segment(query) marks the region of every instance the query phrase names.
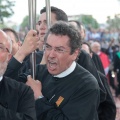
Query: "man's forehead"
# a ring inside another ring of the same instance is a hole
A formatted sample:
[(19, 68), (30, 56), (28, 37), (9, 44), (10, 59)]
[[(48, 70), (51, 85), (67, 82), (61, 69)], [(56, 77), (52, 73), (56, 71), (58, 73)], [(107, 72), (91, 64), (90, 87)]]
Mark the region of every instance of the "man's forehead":
[(5, 40), (7, 39), (7, 34), (1, 30), (0, 31), (0, 40), (6, 39)]
[(0, 43), (1, 43), (5, 45), (7, 43), (9, 43), (10, 38), (6, 33), (1, 30), (0, 31)]
[[(39, 21), (43, 20), (44, 21), (48, 20), (47, 19), (46, 12), (45, 12), (41, 14), (39, 18)], [(51, 12), (51, 21), (57, 21), (55, 13)]]

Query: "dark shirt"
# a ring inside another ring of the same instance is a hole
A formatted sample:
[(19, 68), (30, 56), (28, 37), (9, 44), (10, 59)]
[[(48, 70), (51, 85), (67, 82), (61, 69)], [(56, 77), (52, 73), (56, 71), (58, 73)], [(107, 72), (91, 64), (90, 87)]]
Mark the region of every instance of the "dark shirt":
[(116, 106), (111, 92), (110, 88), (108, 84), (107, 79), (105, 75), (99, 71), (98, 72), (98, 73), (102, 81), (104, 86), (105, 86), (106, 92), (107, 92), (105, 101), (101, 102), (99, 106), (98, 111), (99, 120), (115, 120), (116, 116)]
[(104, 86), (97, 71), (96, 67), (93, 61), (90, 56), (86, 51), (83, 50), (82, 49), (78, 59), (77, 63), (90, 72), (97, 80), (99, 85), (100, 91), (100, 102), (103, 102), (106, 98), (106, 91)]
[(33, 92), (31, 88), (27, 86), (22, 83), (16, 81), (12, 79), (5, 77), (3, 77), (2, 81), (0, 83), (0, 120), (36, 120), (35, 103), (34, 96)]
[(98, 71), (99, 71), (104, 74), (105, 74), (103, 66), (99, 56), (93, 52), (92, 59), (93, 60)]
[(42, 84), (42, 92), (44, 97), (36, 101), (36, 105), (37, 119), (40, 120), (82, 120), (98, 120), (97, 114), (97, 110), (99, 103), (99, 89), (97, 81), (93, 75), (92, 75), (87, 71), (83, 68), (77, 64), (77, 65), (74, 71), (67, 76), (62, 78), (55, 78), (50, 74), (49, 73), (45, 65), (41, 65), (37, 66), (37, 74), (36, 79), (40, 80)]
[[(101, 64), (97, 55), (96, 57), (96, 54), (93, 54), (94, 58), (92, 61), (91, 57), (86, 52), (82, 50), (80, 56), (79, 55), (79, 60), (77, 62), (91, 73), (92, 73), (97, 80), (100, 88), (100, 102), (99, 106), (98, 111), (99, 120), (115, 120), (116, 112), (116, 108), (115, 103), (113, 99), (112, 94), (109, 87), (106, 76), (105, 75), (102, 69), (103, 69), (101, 65), (101, 68), (100, 66)], [(96, 69), (97, 64), (98, 66)], [(95, 64), (93, 63), (95, 62)], [(94, 62), (93, 61), (94, 59)], [(100, 70), (99, 68), (100, 67)]]

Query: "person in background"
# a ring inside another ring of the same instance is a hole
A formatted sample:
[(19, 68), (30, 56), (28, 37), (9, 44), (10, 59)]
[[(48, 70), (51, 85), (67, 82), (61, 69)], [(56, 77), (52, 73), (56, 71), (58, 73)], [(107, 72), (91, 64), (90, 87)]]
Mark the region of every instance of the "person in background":
[[(100, 69), (97, 68), (97, 71), (101, 79), (106, 91), (106, 99), (102, 102), (100, 104), (98, 110), (98, 114), (99, 120), (115, 120), (116, 114), (116, 107), (111, 91), (109, 85), (107, 81), (108, 81), (104, 73), (101, 72)], [(96, 56), (94, 52), (93, 53), (90, 45), (88, 42), (82, 42), (82, 44), (81, 49), (86, 51), (91, 57), (92, 58), (94, 56)], [(99, 60), (100, 58), (98, 57), (94, 57), (97, 59), (93, 59), (94, 62), (97, 67), (98, 63), (99, 65), (101, 61)]]
[(114, 83), (116, 87), (116, 92), (115, 90), (116, 94), (115, 92), (116, 96), (116, 97), (120, 98), (120, 51), (118, 51), (117, 53), (116, 51), (113, 67), (114, 65), (114, 75), (115, 75), (114, 79)]
[(69, 24), (70, 23), (76, 27), (79, 31), (81, 35), (82, 41), (85, 40), (86, 34), (84, 25), (80, 22), (76, 20), (69, 20)]
[[(40, 15), (37, 25), (38, 23), (39, 38), (40, 36), (41, 45), (39, 49), (42, 50), (43, 50), (44, 38), (44, 36), (48, 28), (47, 29), (47, 24), (46, 11), (46, 7), (42, 7), (44, 8), (40, 10)], [(66, 14), (63, 10), (53, 6), (51, 6), (51, 24), (52, 26), (55, 22), (60, 20), (68, 22), (68, 18)]]
[[(16, 41), (19, 41), (17, 33), (12, 29), (8, 28), (4, 28), (3, 30), (12, 40), (13, 45), (12, 50), (12, 56), (8, 64), (7, 69), (5, 73), (5, 76), (9, 77), (13, 79), (16, 79), (17, 81), (17, 77), (21, 74), (24, 73), (30, 69), (30, 53), (31, 53), (38, 48), (39, 44), (39, 38), (37, 34), (37, 31), (32, 31), (34, 30), (29, 31), (25, 38), (23, 43), (22, 46)], [(39, 58), (40, 58), (43, 56), (39, 54), (36, 53), (36, 57)], [(40, 60), (36, 59), (36, 63), (39, 63)], [(34, 36), (35, 35), (37, 36)], [(18, 62), (19, 61), (21, 62)]]
[(109, 67), (110, 63), (109, 59), (107, 55), (101, 51), (101, 46), (99, 42), (93, 42), (91, 45), (91, 47), (92, 51), (96, 53), (100, 58), (104, 68), (105, 74), (107, 76), (109, 71)]
[(1, 29), (9, 36), (10, 36), (10, 37), (12, 41), (12, 55), (15, 55), (17, 51), (18, 51), (22, 44), (16, 31), (10, 28), (5, 28)]
[[(105, 100), (106, 96), (106, 91), (104, 86), (97, 72), (96, 66), (95, 65), (89, 54), (85, 51), (81, 49), (80, 51), (80, 55), (78, 56), (77, 63), (87, 70), (97, 79), (100, 89), (100, 102), (103, 102)], [(79, 25), (79, 21), (74, 20), (76, 21), (74, 21), (73, 19), (71, 23), (71, 21), (69, 22), (72, 26), (73, 25), (79, 32), (81, 36), (81, 31), (80, 33), (81, 29), (78, 25)], [(83, 38), (83, 36), (81, 37)], [(83, 39), (81, 40), (83, 41)]]

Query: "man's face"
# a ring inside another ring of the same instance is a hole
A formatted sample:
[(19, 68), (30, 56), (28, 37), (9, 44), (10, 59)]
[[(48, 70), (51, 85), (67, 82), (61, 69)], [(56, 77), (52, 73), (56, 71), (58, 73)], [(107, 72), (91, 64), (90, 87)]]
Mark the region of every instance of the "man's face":
[(83, 41), (85, 38), (85, 33), (84, 28), (81, 24), (80, 29), (78, 26), (76, 22), (72, 21), (68, 22), (72, 25), (80, 32), (81, 38)]
[(90, 52), (89, 48), (86, 44), (82, 44), (81, 49), (84, 50), (89, 54), (90, 54)]
[(10, 43), (8, 41), (6, 35), (5, 37), (5, 33), (4, 35), (0, 30), (0, 75), (1, 77), (4, 73), (7, 67), (8, 62), (11, 56), (11, 54), (9, 52), (10, 47)]
[(79, 51), (79, 49), (77, 52), (77, 50), (72, 54), (70, 54), (71, 50), (71, 48), (69, 46), (69, 40), (68, 36), (63, 36), (57, 35), (57, 36), (53, 34), (49, 34), (49, 35), (46, 42), (45, 51), (45, 57), (47, 66), (49, 73), (51, 73), (53, 75), (57, 75), (61, 73), (67, 69), (69, 68), (73, 61), (77, 58)]
[(80, 30), (78, 27), (76, 22), (72, 21), (68, 22), (75, 27), (79, 32)]
[(81, 49), (84, 50), (92, 57), (92, 53), (91, 53), (89, 48), (88, 45), (84, 44), (82, 44)]
[[(39, 28), (39, 33), (40, 41), (43, 42), (44, 42), (44, 36), (47, 30), (47, 23), (46, 12), (45, 12), (41, 14), (38, 22)], [(54, 24), (57, 20), (56, 19), (56, 15), (53, 13), (51, 13), (51, 24)]]
[(80, 32), (82, 40), (84, 40), (86, 35), (85, 32), (83, 25), (81, 25), (81, 29)]
[(96, 43), (91, 47), (93, 49), (91, 50), (97, 54), (100, 52), (100, 44)]
[(19, 42), (17, 42), (13, 33), (11, 32), (6, 32), (7, 35), (11, 38), (12, 42), (12, 55), (15, 55), (19, 48), (21, 46)]

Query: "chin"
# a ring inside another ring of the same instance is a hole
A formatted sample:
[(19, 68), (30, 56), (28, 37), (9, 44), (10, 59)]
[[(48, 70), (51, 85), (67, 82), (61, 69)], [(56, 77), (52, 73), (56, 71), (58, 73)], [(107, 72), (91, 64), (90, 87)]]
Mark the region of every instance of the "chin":
[(48, 69), (48, 72), (53, 75), (57, 75), (57, 72), (53, 71), (52, 71)]

